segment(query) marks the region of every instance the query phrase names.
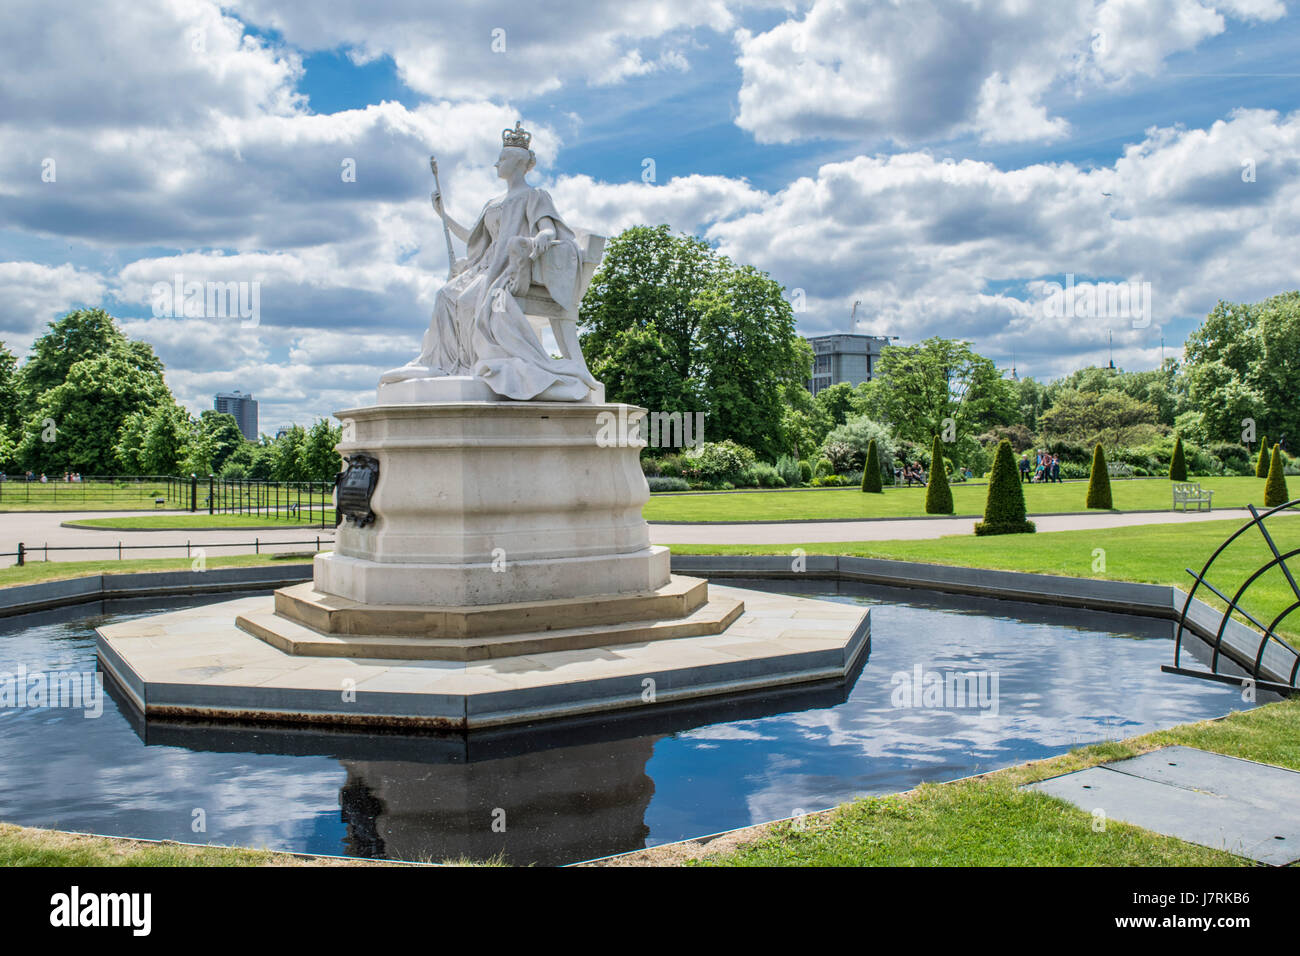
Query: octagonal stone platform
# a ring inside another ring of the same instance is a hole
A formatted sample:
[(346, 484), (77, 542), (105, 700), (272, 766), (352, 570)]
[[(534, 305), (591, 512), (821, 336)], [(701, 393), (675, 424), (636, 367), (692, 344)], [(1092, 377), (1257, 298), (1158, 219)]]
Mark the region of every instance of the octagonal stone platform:
[[(610, 623), (475, 638), (475, 642), (514, 642), (506, 656), (459, 660), (290, 653), (255, 632), (261, 625), (315, 644), (355, 640), (366, 635), (327, 634), (275, 614), (274, 596), (245, 598), (104, 626), (97, 631), (100, 664), (145, 717), (233, 720), (463, 730), (665, 703), (802, 683), (845, 679), (870, 646), (869, 610), (825, 601), (725, 587), (711, 587), (705, 602), (686, 614), (617, 625), (645, 630), (610, 637)], [(671, 628), (698, 614), (713, 615), (713, 631), (695, 629), (692, 637), (672, 636)], [(393, 648), (430, 639), (395, 635), (382, 638)], [(568, 649), (547, 649), (558, 636), (575, 643)]]

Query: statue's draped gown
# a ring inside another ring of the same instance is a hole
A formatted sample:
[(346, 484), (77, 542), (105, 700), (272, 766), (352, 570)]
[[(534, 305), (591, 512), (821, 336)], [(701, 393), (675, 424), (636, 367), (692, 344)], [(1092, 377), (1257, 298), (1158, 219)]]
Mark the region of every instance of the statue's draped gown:
[(415, 366), (428, 367), (425, 376), (474, 375), (483, 379), (495, 393), (513, 399), (581, 400), (596, 383), (580, 361), (549, 356), (515, 298), (525, 293), (533, 272), (531, 262), (524, 269), (520, 287), (514, 295), (506, 287), (514, 273), (508, 253), (509, 240), (514, 237), (534, 238), (543, 225), (542, 220), (550, 219), (556, 232), (555, 241), (539, 254), (541, 281), (554, 300), (567, 310), (573, 309), (579, 279), (580, 255), (574, 234), (561, 220), (549, 195), (542, 189), (530, 187), (488, 202), (469, 233), (467, 257), (458, 263), (459, 271), (437, 294), (433, 316)]

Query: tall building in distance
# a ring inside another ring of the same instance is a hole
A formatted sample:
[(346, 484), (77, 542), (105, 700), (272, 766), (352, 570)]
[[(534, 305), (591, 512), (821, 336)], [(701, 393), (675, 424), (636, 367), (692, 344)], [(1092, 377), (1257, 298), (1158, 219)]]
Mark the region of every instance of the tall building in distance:
[(828, 387), (843, 382), (856, 386), (871, 379), (883, 349), (895, 336), (876, 336), (852, 333), (832, 333), (806, 337), (814, 352), (813, 375), (806, 385), (813, 395)]
[(229, 393), (219, 393), (215, 396), (214, 407), (217, 412), (231, 414), (235, 419), (245, 439), (256, 441), (258, 437), (258, 404), (252, 395), (235, 390)]

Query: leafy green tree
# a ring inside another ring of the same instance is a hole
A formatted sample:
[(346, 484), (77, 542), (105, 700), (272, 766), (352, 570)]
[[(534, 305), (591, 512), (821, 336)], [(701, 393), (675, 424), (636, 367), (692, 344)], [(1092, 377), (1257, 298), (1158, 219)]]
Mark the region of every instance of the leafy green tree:
[(925, 504), (926, 514), (953, 514), (954, 504), (945, 461), (944, 448), (940, 436), (935, 435), (933, 441)]
[(107, 312), (101, 309), (74, 310), (49, 325), (48, 331), (34, 341), (26, 361), (20, 370), (19, 389), (22, 416), (28, 420), (46, 392), (64, 383), (74, 365), (85, 360), (113, 354), (137, 369), (161, 377), (164, 367), (147, 343), (130, 341)]
[(1086, 499), (1086, 508), (1093, 509), (1111, 510), (1113, 506), (1112, 490), (1103, 446), (1099, 442), (1095, 445)]
[(912, 346), (887, 346), (882, 353), (875, 376), (862, 390), (864, 406), (872, 416), (889, 422), (897, 438), (922, 444), (945, 432), (946, 419), (952, 418), (957, 440), (950, 450), (958, 460), (978, 445), (974, 436), (992, 426), (1015, 423), (1020, 415), (1019, 394), (1015, 383), (1004, 378), (991, 360), (974, 352), (967, 342), (934, 337)]
[(231, 455), (246, 442), (233, 415), (216, 411), (212, 409), (206, 409), (200, 413), (200, 426), (211, 447), (211, 468), (213, 472), (220, 472)]
[(1182, 482), (1187, 482), (1187, 467), (1181, 434), (1176, 434), (1174, 447), (1171, 459), (1169, 475), (1171, 481)]
[(700, 391), (711, 437), (737, 441), (772, 461), (787, 449), (779, 430), (782, 419), (781, 385), (803, 382), (811, 370), (801, 362), (807, 354), (796, 332), (793, 312), (778, 283), (750, 266), (729, 269), (693, 301), (703, 316), (698, 331)]
[(1053, 405), (1041, 418), (1041, 434), (1048, 440), (1061, 440), (1084, 445), (1100, 442), (1114, 449), (1153, 440), (1159, 433), (1157, 408), (1120, 391), (1088, 392), (1067, 390), (1058, 394)]
[(341, 441), (342, 435), (341, 427), (333, 427), (328, 419), (321, 419), (316, 422), (306, 434), (301, 450), (301, 471), (309, 481), (332, 481), (341, 469), (343, 460), (334, 447)]
[(1206, 427), (1212, 439), (1219, 441), (1239, 441), (1243, 418), (1253, 418), (1259, 431), (1294, 434), (1300, 429), (1300, 352), (1295, 343), (1300, 340), (1300, 291), (1290, 291), (1255, 304), (1219, 302), (1185, 344), (1187, 393), (1194, 407), (1206, 416)]
[(1027, 519), (1027, 510), (1016, 464), (1015, 455), (1008, 441), (1003, 440), (998, 445), (990, 478), (983, 521), (976, 523), (974, 527), (976, 535), (995, 535), (1011, 533), (1032, 533), (1036, 531), (1034, 523)]
[(876, 441), (873, 437), (869, 442), (864, 464), (861, 490), (865, 493), (883, 493), (883, 485), (880, 460)]
[(604, 381), (609, 399), (637, 404), (656, 410), (706, 413), (706, 432), (712, 440), (732, 440), (757, 450), (770, 460), (808, 440), (797, 415), (789, 415), (782, 399), (786, 385), (802, 384), (811, 371), (811, 348), (796, 334), (793, 313), (778, 284), (751, 266), (737, 266), (698, 238), (673, 235), (668, 227), (637, 226), (612, 239), (580, 307), (581, 345), (594, 374)]
[(0, 341), (0, 428), (4, 428), (10, 437), (18, 432), (22, 424), (21, 408), (20, 377), (17, 370), (17, 361), (15, 355)]
[(806, 458), (820, 448), (832, 426), (830, 415), (820, 407), (802, 383), (786, 383), (782, 388), (783, 407), (781, 429), (789, 452), (797, 459)]
[(117, 469), (116, 442), (125, 420), (134, 413), (175, 404), (160, 372), (144, 368), (127, 352), (116, 350), (79, 361), (70, 367), (64, 382), (44, 392), (25, 424), (16, 454), (17, 460), (33, 470), (51, 473), (77, 471), (87, 475), (113, 474)]
[(1285, 478), (1283, 462), (1279, 445), (1275, 444), (1272, 449), (1270, 459), (1270, 465), (1265, 488), (1265, 506), (1270, 508), (1285, 504), (1290, 500), (1289, 492)]
[(833, 423), (832, 427), (844, 424), (856, 412), (855, 393), (854, 387), (847, 382), (840, 382), (819, 391), (815, 398), (817, 405), (825, 411)]
[(271, 472), (270, 479), (278, 481), (306, 481), (308, 477), (304, 469), (303, 449), (306, 443), (306, 431), (300, 425), (293, 425), (282, 435), (278, 437), (270, 444)]

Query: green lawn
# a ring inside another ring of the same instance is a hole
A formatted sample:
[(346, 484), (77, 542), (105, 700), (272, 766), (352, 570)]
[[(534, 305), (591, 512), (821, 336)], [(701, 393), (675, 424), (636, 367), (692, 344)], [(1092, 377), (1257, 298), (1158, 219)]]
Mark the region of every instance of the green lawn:
[(1024, 784), (1169, 745), (1179, 744), (1300, 770), (1300, 700), (1290, 700), (1231, 715), (1221, 720), (1185, 725), (1125, 740), (1078, 749), (1060, 757), (1027, 764), (953, 783), (924, 785), (907, 794), (857, 800), (804, 820), (801, 827), (787, 822), (761, 830), (759, 838), (725, 854), (704, 858), (705, 864), (733, 866), (1157, 866), (1248, 866), (1251, 861), (1111, 820), (1097, 833), (1091, 813), (1037, 792), (1017, 789)]
[[(120, 574), (150, 571), (192, 570), (194, 558), (175, 558), (78, 561), (30, 561), (22, 567), (12, 566), (0, 569), (0, 587), (22, 585), (101, 574)], [(280, 563), (310, 563), (313, 555), (310, 551), (304, 552), (218, 556), (208, 556), (205, 561), (206, 569), (253, 566)]]
[[(646, 520), (675, 522), (805, 520), (852, 518), (888, 518), (924, 516), (925, 488), (888, 487), (883, 494), (864, 494), (858, 489), (805, 489), (785, 491), (758, 491), (718, 494), (658, 494), (653, 496), (642, 511)], [(1114, 504), (1119, 511), (1171, 510), (1172, 500), (1170, 481), (1159, 479), (1112, 480)], [(1085, 512), (1086, 481), (1023, 485), (1029, 513)], [(1263, 507), (1264, 480), (1249, 477), (1197, 478), (1203, 488), (1214, 490), (1214, 508), (1243, 507), (1249, 502)], [(956, 515), (982, 516), (988, 485), (953, 484), (952, 489)], [(1292, 478), (1293, 494), (1300, 494), (1300, 481)]]
[[(303, 527), (321, 529), (322, 521), (319, 511), (311, 519), (303, 512), (304, 520), (289, 519), (284, 517), (278, 519), (264, 515), (174, 513), (154, 515), (138, 515), (117, 517), (84, 519), (66, 523), (68, 527), (83, 528), (104, 528), (122, 530), (198, 530)], [(324, 518), (324, 530), (333, 532), (335, 516), (333, 509), (328, 509)]]
[[(789, 554), (798, 547), (808, 554), (838, 554), (1006, 570), (1176, 585), (1188, 589), (1193, 581), (1184, 569), (1190, 567), (1199, 572), (1206, 559), (1243, 521), (1229, 520), (1181, 524), (1141, 525), (1120, 528), (995, 536), (953, 535), (934, 539), (776, 545), (668, 545), (677, 554)], [(1228, 593), (1271, 556), (1261, 535), (1253, 529), (1224, 551), (1211, 570), (1210, 582)], [(1296, 599), (1282, 572), (1275, 567), (1253, 584), (1243, 605), (1266, 622)], [(1300, 547), (1300, 516), (1288, 515), (1270, 519), (1267, 526), (1281, 552)], [(1282, 632), (1300, 647), (1300, 617), (1292, 617)], [(1095, 549), (1104, 549), (1105, 571), (1094, 570)], [(1222, 604), (1203, 588), (1197, 595), (1208, 603)], [(1291, 562), (1300, 571), (1300, 557)]]

